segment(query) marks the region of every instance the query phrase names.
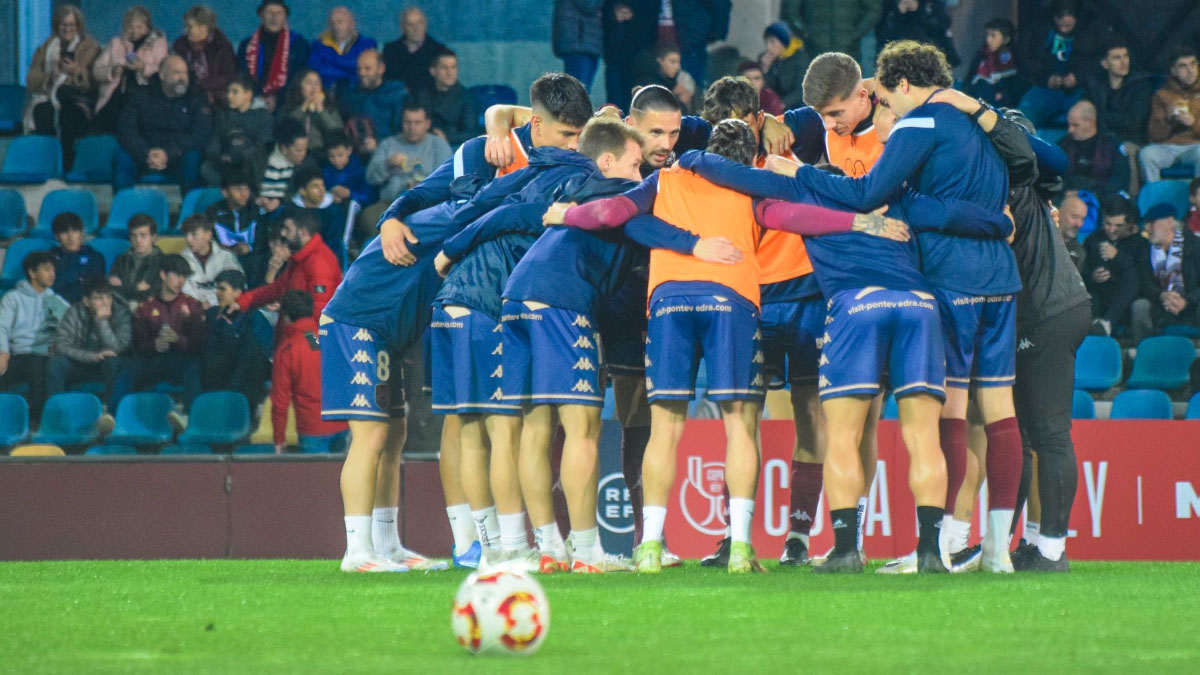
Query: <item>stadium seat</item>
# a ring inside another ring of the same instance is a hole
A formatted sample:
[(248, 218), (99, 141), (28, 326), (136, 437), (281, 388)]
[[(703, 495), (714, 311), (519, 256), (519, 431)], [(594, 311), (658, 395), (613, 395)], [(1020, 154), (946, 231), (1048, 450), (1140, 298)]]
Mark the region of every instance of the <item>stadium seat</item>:
[(6, 133), (17, 131), (21, 128), (26, 92), (25, 88), (16, 84), (2, 84), (0, 88), (0, 133)]
[(160, 232), (169, 228), (169, 206), (166, 198), (162, 191), (151, 188), (128, 188), (117, 193), (113, 200), (111, 208), (103, 230), (103, 236), (115, 238), (127, 238), (127, 224), (130, 218), (139, 213), (145, 213), (153, 218)]
[(889, 394), (884, 404), (884, 407), (881, 415), (881, 419), (893, 420), (898, 419), (898, 404), (895, 398), (894, 394)]
[(130, 247), (128, 240), (111, 238), (97, 238), (88, 243), (104, 256), (106, 267), (105, 272), (109, 273), (117, 257), (126, 252)]
[(54, 246), (55, 242), (51, 240), (34, 238), (23, 238), (13, 241), (7, 250), (3, 266), (0, 270), (0, 291), (12, 288), (20, 281), (25, 279), (23, 268), (23, 259), (30, 253), (35, 251), (48, 250)]
[(274, 444), (250, 444), (236, 448), (232, 454), (237, 455), (251, 455), (274, 454)]
[(0, 447), (11, 447), (26, 440), (30, 435), (29, 420), (29, 413), (27, 403), (23, 396), (10, 393), (0, 393)]
[(113, 179), (113, 165), (118, 143), (113, 135), (91, 135), (79, 139), (75, 144), (75, 158), (72, 166), (65, 176), (66, 181), (76, 183), (95, 183), (110, 184)]
[(1072, 419), (1084, 419), (1086, 420), (1095, 419), (1095, 408), (1094, 401), (1090, 395), (1085, 391), (1077, 389), (1073, 392), (1072, 413)]
[(127, 445), (121, 445), (106, 444), (89, 447), (86, 451), (84, 455), (136, 455), (137, 451), (135, 447)]
[(1161, 179), (1177, 179), (1185, 181), (1190, 181), (1195, 175), (1195, 166), (1192, 164), (1177, 164), (1163, 168), (1160, 174)]
[(168, 415), (175, 410), (173, 401), (168, 394), (147, 392), (127, 395), (122, 398), (117, 407), (114, 429), (106, 440), (111, 443), (137, 446), (165, 444), (174, 437), (174, 431), (168, 420)]
[(0, 240), (7, 240), (25, 232), (28, 225), (28, 218), (24, 199), (19, 191), (4, 188), (0, 193)]
[(1105, 391), (1120, 384), (1123, 370), (1122, 352), (1118, 341), (1108, 336), (1086, 336), (1081, 344), (1076, 354), (1075, 371), (1075, 388), (1087, 391)]
[(1137, 201), (1139, 213), (1145, 213), (1150, 208), (1161, 203), (1168, 203), (1173, 205), (1179, 218), (1186, 219), (1190, 206), (1188, 196), (1188, 181), (1163, 179), (1142, 186)]
[(160, 236), (157, 241), (158, 248), (165, 254), (180, 253), (186, 248), (186, 241), (184, 237), (180, 236)]
[(66, 212), (74, 213), (82, 219), (85, 233), (94, 234), (98, 228), (99, 219), (96, 198), (91, 191), (77, 189), (61, 189), (49, 192), (43, 199), (34, 228), (29, 232), (29, 236), (49, 239), (53, 239), (52, 222), (59, 215)]
[(15, 447), (9, 454), (12, 457), (57, 457), (65, 456), (64, 450), (60, 447), (50, 444), (32, 444)]
[(1137, 347), (1137, 354), (1134, 360), (1132, 372), (1126, 384), (1129, 389), (1157, 389), (1166, 391), (1184, 388), (1188, 385), (1190, 365), (1196, 356), (1196, 350), (1192, 342), (1186, 338), (1175, 336), (1159, 336), (1144, 339)]
[(30, 135), (16, 137), (8, 147), (0, 173), (0, 183), (27, 184), (39, 184), (62, 175), (62, 151), (58, 139), (51, 136)]
[(1200, 391), (1194, 395), (1190, 399), (1186, 410), (1185, 419), (1192, 420), (1200, 420)]
[(488, 107), (495, 104), (517, 104), (517, 93), (512, 87), (501, 84), (474, 85), (468, 90), (478, 103), (480, 113), (478, 126), (483, 127), (484, 123), (483, 118)]
[(1131, 389), (1119, 393), (1114, 399), (1109, 419), (1155, 419), (1170, 420), (1173, 416), (1171, 400), (1164, 391), (1145, 389)]
[[(223, 198), (219, 188), (207, 187), (209, 188), (196, 188), (190, 191), (184, 196), (178, 218), (179, 224), (188, 217), (197, 213), (203, 213), (208, 206), (218, 202)], [(160, 231), (167, 229), (163, 226)], [(177, 224), (174, 230), (179, 229)]]
[(98, 423), (102, 413), (100, 398), (92, 394), (82, 393), (61, 393), (53, 396), (45, 403), (38, 431), (31, 439), (36, 443), (46, 443), (63, 446), (87, 445), (97, 442), (99, 435)]
[(159, 452), (159, 455), (209, 455), (213, 454), (211, 449), (207, 445), (193, 444), (189, 445), (183, 444), (174, 444), (163, 447)]
[(196, 443), (214, 445), (229, 445), (238, 443), (246, 439), (250, 433), (250, 417), (248, 403), (242, 394), (235, 392), (207, 392), (197, 397), (193, 403), (188, 418), (188, 428), (177, 438), (180, 444)]

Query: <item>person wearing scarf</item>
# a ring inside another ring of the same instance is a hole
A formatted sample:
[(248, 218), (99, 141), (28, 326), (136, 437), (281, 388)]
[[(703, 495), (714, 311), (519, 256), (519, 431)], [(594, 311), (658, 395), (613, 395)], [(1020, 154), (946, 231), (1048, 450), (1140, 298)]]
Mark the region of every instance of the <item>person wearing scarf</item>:
[(281, 102), (294, 74), (304, 67), (307, 62), (309, 47), (303, 36), (291, 30), (288, 25), (289, 9), (283, 0), (262, 0), (257, 11), (261, 23), (248, 39), (241, 41), (238, 51), (238, 64), (254, 79), (267, 110), (274, 112), (276, 105)]
[(176, 39), (171, 50), (186, 61), (197, 85), (207, 93), (210, 103), (221, 108), (224, 104), (227, 87), (237, 73), (237, 62), (232, 44), (217, 26), (217, 15), (205, 5), (195, 5), (184, 14), (185, 34)]
[(327, 28), (311, 45), (307, 66), (318, 73), (326, 90), (334, 91), (350, 86), (357, 75), (357, 58), (364, 50), (377, 48), (377, 42), (372, 38), (360, 35), (357, 30), (355, 17), (345, 6), (336, 6), (329, 12)]
[(77, 6), (62, 3), (55, 8), (52, 19), (52, 35), (35, 51), (26, 81), (30, 99), (23, 119), (26, 132), (59, 137), (62, 147), (64, 169), (68, 169), (74, 161), (74, 141), (88, 132), (98, 86), (92, 76), (92, 67), (100, 52), (100, 45), (87, 34), (83, 14)]
[(802, 87), (803, 79), (811, 60), (804, 48), (804, 41), (793, 35), (785, 22), (779, 21), (767, 26), (763, 35), (765, 51), (759, 60), (764, 72), (765, 84), (779, 95), (786, 110), (804, 106)]
[(1131, 308), (1131, 322), (1135, 338), (1138, 342), (1145, 337), (1160, 332), (1167, 326), (1187, 326), (1194, 332), (1194, 336), (1200, 336), (1200, 312), (1196, 311), (1200, 303), (1200, 236), (1182, 227), (1173, 205), (1163, 203), (1151, 207), (1144, 216), (1150, 244), (1148, 258), (1139, 262), (1143, 297), (1135, 301)]
[(132, 92), (133, 88), (146, 86), (168, 53), (166, 36), (154, 27), (150, 13), (144, 6), (136, 5), (126, 11), (123, 17), (121, 34), (113, 37), (92, 67), (93, 76), (100, 88), (95, 110), (96, 114), (93, 130), (107, 133), (115, 133), (123, 99)]

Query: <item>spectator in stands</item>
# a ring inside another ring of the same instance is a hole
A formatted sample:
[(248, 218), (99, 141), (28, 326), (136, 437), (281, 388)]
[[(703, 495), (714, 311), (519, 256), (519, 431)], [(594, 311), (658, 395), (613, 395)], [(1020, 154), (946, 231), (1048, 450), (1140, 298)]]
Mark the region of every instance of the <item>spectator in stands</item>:
[(883, 15), (875, 30), (877, 50), (882, 50), (888, 43), (901, 40), (911, 40), (936, 46), (944, 53), (951, 67), (957, 67), (961, 61), (954, 44), (950, 28), (951, 20), (941, 0), (883, 0)]
[(308, 136), (303, 124), (293, 119), (285, 118), (275, 127), (274, 135), (275, 144), (267, 159), (260, 183), (259, 194), (261, 198), (276, 200), (274, 204), (259, 204), (266, 207), (267, 211), (274, 211), (289, 192), (292, 175), (298, 166), (315, 163), (308, 155)]
[(1115, 327), (1129, 327), (1130, 307), (1140, 293), (1141, 281), (1138, 274), (1137, 261), (1147, 254), (1145, 240), (1137, 233), (1136, 211), (1126, 198), (1110, 195), (1101, 205), (1102, 225), (1084, 241), (1086, 257), (1082, 275), (1093, 300), (1093, 334), (1111, 335)]
[(367, 181), (379, 189), (380, 200), (389, 204), (402, 192), (423, 180), (453, 154), (447, 142), (434, 134), (429, 133), (431, 122), (426, 110), (416, 101), (404, 104), (402, 132), (383, 140), (367, 166)]
[(55, 279), (55, 261), (53, 255), (47, 251), (30, 252), (23, 260), (22, 264), (26, 278), (0, 298), (0, 391), (13, 392), (23, 385), (28, 387), (26, 398), (30, 409), (31, 421), (36, 427), (46, 395), (45, 369), (49, 351), (60, 320), (70, 305), (52, 290)]
[(362, 206), (355, 201), (336, 202), (326, 189), (321, 168), (309, 166), (304, 168), (296, 173), (294, 181), (297, 187), (297, 192), (293, 199), (293, 205), (301, 209), (310, 210), (317, 215), (321, 223), (320, 232), (323, 239), (338, 260), (340, 268), (344, 270), (349, 264), (348, 254), (349, 242), (354, 230), (354, 222)]
[(315, 70), (305, 69), (297, 74), (296, 83), (289, 91), (281, 114), (304, 124), (309, 139), (308, 150), (315, 157), (324, 156), (324, 139), (327, 134), (343, 130), (343, 121), (330, 96), (322, 86), (322, 79)]
[(212, 135), (206, 148), (206, 160), (201, 170), (205, 182), (210, 185), (219, 185), (224, 174), (248, 172), (257, 176), (263, 169), (262, 151), (272, 142), (273, 117), (266, 109), (253, 107), (253, 81), (246, 74), (238, 74), (229, 82), (225, 96), (227, 105), (216, 108)]
[(657, 41), (677, 44), (680, 49), (682, 71), (687, 74), (683, 81), (693, 80), (690, 84), (693, 94), (698, 91), (703, 92), (706, 86), (708, 51), (709, 43), (725, 40), (728, 34), (732, 4), (729, 0), (673, 0), (669, 3), (655, 3), (657, 18)]
[(1200, 178), (1193, 178), (1189, 184), (1189, 200), (1190, 206), (1186, 223), (1187, 229), (1194, 233), (1200, 234)]
[(374, 201), (371, 196), (373, 191), (366, 178), (366, 168), (353, 151), (353, 144), (345, 134), (340, 132), (331, 134), (326, 139), (326, 156), (327, 160), (321, 169), (325, 184), (335, 202), (340, 203), (352, 200), (366, 206)]
[(1103, 71), (1092, 75), (1086, 79), (1084, 97), (1096, 106), (1100, 128), (1112, 133), (1124, 142), (1134, 144), (1133, 149), (1127, 148), (1130, 155), (1136, 155), (1139, 147), (1145, 144), (1150, 110), (1150, 102), (1154, 92), (1152, 78), (1146, 73), (1132, 70), (1128, 42), (1115, 36), (1106, 45), (1104, 55), (1100, 62)]
[(575, 77), (590, 91), (597, 70), (602, 49), (603, 33), (601, 14), (601, 0), (555, 0), (552, 21), (552, 47), (554, 55), (563, 60), (563, 71)]
[(254, 201), (253, 180), (243, 172), (231, 172), (222, 176), (221, 188), (222, 200), (207, 207), (204, 214), (207, 220), (213, 223), (215, 239), (219, 245), (238, 256), (240, 264), (244, 257), (264, 248), (258, 238), (263, 234), (259, 225), (261, 211)]
[[(212, 9), (204, 5), (194, 5), (184, 15), (185, 31), (173, 44), (172, 51), (186, 61), (197, 85), (206, 92), (212, 105), (219, 107), (225, 100), (228, 85), (237, 74), (237, 59), (232, 45), (227, 37), (217, 26), (217, 16)], [(248, 88), (253, 91), (253, 79)]]
[(132, 187), (140, 176), (150, 172), (163, 172), (178, 182), (184, 194), (199, 184), (203, 152), (212, 132), (212, 118), (206, 95), (197, 87), (190, 85), (187, 63), (181, 58), (172, 54), (164, 60), (161, 68), (147, 87), (135, 91), (123, 107), (117, 136), (120, 143), (114, 158), (114, 191)]
[[(434, 82), (429, 70), (437, 55), (447, 50), (447, 47), (428, 35), (428, 18), (419, 7), (411, 6), (400, 12), (398, 16), (402, 37), (385, 45), (382, 55), (382, 60), (386, 65), (386, 76), (388, 80), (402, 82), (408, 91), (416, 92), (431, 88)], [(389, 134), (382, 134), (381, 138)]]
[(1200, 63), (1197, 58), (1197, 50), (1188, 46), (1179, 46), (1169, 51), (1170, 68), (1167, 83), (1156, 91), (1152, 99), (1148, 125), (1148, 138), (1151, 144), (1143, 148), (1139, 155), (1146, 184), (1161, 179), (1161, 170), (1180, 162), (1191, 164), (1195, 175), (1200, 177)]
[(765, 113), (772, 115), (782, 115), (786, 109), (778, 94), (772, 88), (765, 86), (764, 73), (761, 66), (755, 61), (746, 60), (741, 62), (737, 68), (736, 74), (746, 78), (754, 85), (760, 96), (760, 103)]
[(431, 68), (434, 84), (431, 88), (417, 92), (416, 99), (429, 114), (433, 124), (432, 132), (455, 148), (484, 131), (479, 124), (478, 103), (468, 90), (458, 81), (458, 59), (454, 52), (447, 50), (437, 56)]
[(382, 58), (376, 50), (367, 50), (360, 55), (358, 61), (358, 81), (341, 99), (342, 115), (350, 126), (352, 135), (356, 137), (359, 151), (366, 154), (374, 153), (379, 141), (399, 131), (402, 120), (402, 109), (406, 96), (406, 88), (402, 82), (384, 80), (386, 69)]
[(346, 451), (350, 433), (345, 421), (327, 422), (321, 420), (321, 361), (317, 335), (318, 327), (313, 308), (313, 298), (308, 292), (290, 289), (283, 297), (280, 310), (281, 338), (275, 353), (271, 376), (271, 404), (275, 454), (284, 454), (289, 407), (295, 407), (295, 417), (301, 452), (308, 453), (337, 453)]
[(335, 6), (329, 13), (327, 21), (327, 29), (312, 43), (308, 58), (308, 66), (319, 74), (324, 88), (331, 91), (339, 91), (343, 88), (350, 86), (356, 75), (358, 56), (367, 49), (378, 49), (375, 39), (359, 34), (354, 14), (344, 6)]
[(603, 53), (605, 65), (605, 92), (607, 100), (622, 110), (628, 110), (634, 86), (641, 84), (637, 77), (640, 56), (646, 45), (654, 42), (661, 0), (605, 0), (602, 11), (603, 33)]
[(301, 290), (311, 293), (314, 299), (313, 317), (317, 319), (341, 281), (342, 275), (338, 260), (320, 235), (321, 224), (316, 214), (305, 210), (294, 210), (285, 215), (280, 233), (291, 252), (290, 260), (274, 280), (265, 285), (246, 292), (238, 298), (238, 306), (243, 311), (281, 300), (287, 290)]
[(206, 323), (204, 311), (199, 302), (182, 291), (192, 269), (180, 254), (167, 254), (162, 257), (157, 292), (139, 306), (133, 317), (133, 357), (122, 371), (115, 384), (112, 400), (119, 401), (125, 394), (164, 382), (175, 383), (183, 388), (182, 398), (185, 408), (190, 408), (191, 403), (201, 390), (199, 359), (206, 334)]
[(1125, 149), (1118, 138), (1110, 133), (1099, 131), (1097, 127), (1096, 110), (1093, 104), (1086, 100), (1081, 100), (1072, 107), (1068, 114), (1068, 134), (1059, 141), (1060, 147), (1066, 152), (1069, 163), (1067, 173), (1064, 179), (1064, 188), (1070, 190), (1088, 190), (1099, 195), (1130, 191), (1130, 166)]
[(1019, 62), (1026, 78), (1033, 86), (1024, 94), (1019, 107), (1036, 127), (1051, 125), (1062, 116), (1082, 95), (1081, 86), (1093, 56), (1088, 42), (1090, 26), (1084, 25), (1079, 19), (1077, 0), (1054, 0), (1050, 5), (1050, 19), (1031, 26), (1031, 30), (1021, 29), (1026, 47)]
[(296, 73), (306, 66), (309, 51), (307, 39), (289, 28), (290, 9), (283, 0), (262, 0), (257, 11), (261, 24), (249, 37), (240, 43), (237, 54), (238, 69), (248, 73), (256, 84), (256, 92), (260, 94), (267, 109), (273, 113), (291, 84)]
[(102, 382), (104, 387), (101, 401), (110, 402), (109, 410), (115, 410), (115, 403), (110, 397), (123, 361), (122, 356), (129, 350), (132, 340), (132, 315), (125, 303), (114, 300), (113, 290), (103, 276), (93, 276), (85, 281), (83, 298), (66, 310), (58, 326), (53, 345), (53, 354), (46, 365), (47, 397), (66, 391), (70, 382)]
[(154, 286), (159, 281), (159, 265), (163, 254), (157, 245), (157, 225), (152, 217), (144, 213), (137, 213), (132, 216), (126, 225), (131, 248), (117, 257), (111, 268), (108, 280), (113, 293), (117, 296), (133, 310), (151, 294)]
[(51, 225), (53, 235), (58, 244), (50, 250), (56, 261), (56, 275), (53, 288), (56, 293), (69, 303), (79, 302), (83, 297), (83, 283), (85, 279), (95, 276), (103, 277), (106, 267), (106, 262), (102, 254), (89, 245), (84, 243), (83, 222), (77, 214), (69, 212), (57, 214)]
[[(248, 286), (256, 288), (262, 286), (272, 284), (286, 267), (291, 258), (292, 252), (289, 243), (282, 230), (282, 224), (275, 224), (270, 229), (268, 236), (268, 247), (269, 257), (261, 273), (258, 283), (254, 283), (254, 277), (248, 277)], [(295, 209), (288, 208), (287, 213), (292, 213)]]
[(236, 391), (245, 395), (253, 410), (266, 395), (266, 384), (270, 377), (270, 355), (274, 342), (274, 328), (261, 311), (241, 312), (237, 307), (237, 299), (246, 288), (246, 277), (241, 271), (227, 270), (218, 275), (216, 281), (217, 306), (206, 309), (206, 322), (208, 332), (202, 353), (202, 387), (204, 391)]
[(803, 107), (802, 85), (805, 73), (811, 60), (804, 50), (804, 42), (799, 38), (792, 35), (785, 22), (779, 20), (767, 27), (763, 35), (765, 50), (760, 57), (760, 64), (765, 72), (765, 84), (778, 94), (786, 109)]
[(187, 245), (181, 256), (191, 269), (182, 291), (187, 295), (195, 299), (206, 309), (217, 304), (215, 289), (215, 281), (218, 274), (228, 269), (243, 270), (233, 254), (218, 246), (213, 246), (214, 224), (206, 215), (196, 214), (185, 219), (180, 225)]
[(646, 62), (637, 77), (638, 85), (658, 85), (673, 91), (687, 110), (695, 91), (693, 87), (689, 92), (685, 78), (689, 75), (683, 70), (680, 49), (674, 43), (662, 42), (655, 46), (652, 52), (652, 60)]
[(157, 73), (161, 63), (168, 53), (167, 39), (163, 32), (155, 28), (149, 11), (141, 5), (135, 5), (124, 12), (121, 34), (113, 38), (94, 63), (92, 70), (93, 76), (99, 88), (92, 128), (97, 132), (112, 134), (116, 132), (120, 113), (124, 100), (134, 89), (147, 86), (152, 76)]
[(976, 98), (984, 100), (997, 107), (1015, 107), (1020, 100), (1021, 88), (1021, 79), (1018, 74), (1017, 60), (1011, 44), (1015, 33), (1015, 28), (1012, 22), (1006, 19), (999, 18), (988, 21), (985, 25), (985, 38), (984, 43), (968, 68), (965, 92)]
[(1143, 219), (1150, 240), (1144, 257), (1137, 261), (1143, 283), (1142, 296), (1132, 303), (1131, 320), (1133, 336), (1137, 342), (1170, 326), (1185, 327), (1193, 331), (1192, 336), (1200, 335), (1197, 329), (1200, 319), (1197, 307), (1200, 302), (1200, 236), (1182, 227), (1173, 206), (1165, 203), (1149, 208)]
[(69, 168), (74, 160), (74, 141), (88, 132), (97, 93), (97, 85), (92, 76), (92, 67), (100, 52), (100, 46), (87, 33), (83, 14), (77, 6), (65, 3), (56, 5), (52, 17), (52, 35), (34, 52), (26, 78), (29, 99), (24, 118), (25, 132), (58, 137), (62, 146), (64, 168)]
[(1072, 261), (1077, 269), (1082, 273), (1086, 255), (1084, 247), (1077, 237), (1088, 215), (1088, 207), (1078, 196), (1072, 194), (1065, 197), (1057, 210), (1060, 232)]
[(809, 56), (813, 58), (822, 53), (833, 51), (846, 53), (861, 62), (860, 44), (862, 39), (876, 27), (882, 17), (882, 4), (880, 0), (845, 0), (838, 2), (829, 2), (825, 0), (781, 0), (780, 19), (786, 22), (791, 32), (805, 41)]

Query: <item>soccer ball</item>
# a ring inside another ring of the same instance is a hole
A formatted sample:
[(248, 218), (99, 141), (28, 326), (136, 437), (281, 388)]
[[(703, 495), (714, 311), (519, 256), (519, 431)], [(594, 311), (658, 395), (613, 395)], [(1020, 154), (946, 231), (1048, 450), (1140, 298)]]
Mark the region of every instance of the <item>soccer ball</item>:
[(540, 585), (528, 575), (506, 571), (471, 574), (460, 586), (455, 598), (451, 616), (452, 628), (459, 644), (471, 654), (492, 654), (531, 655), (537, 651), (546, 637), (550, 622), (549, 604)]

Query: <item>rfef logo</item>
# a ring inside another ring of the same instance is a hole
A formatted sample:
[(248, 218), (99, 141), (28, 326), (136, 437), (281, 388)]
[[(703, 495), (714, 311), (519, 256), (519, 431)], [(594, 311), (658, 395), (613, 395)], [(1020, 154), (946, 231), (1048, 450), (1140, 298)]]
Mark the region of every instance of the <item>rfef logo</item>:
[(597, 504), (597, 520), (600, 526), (611, 533), (626, 534), (634, 531), (633, 514), (633, 508), (629, 492), (622, 473), (615, 472), (604, 475), (598, 483)]

